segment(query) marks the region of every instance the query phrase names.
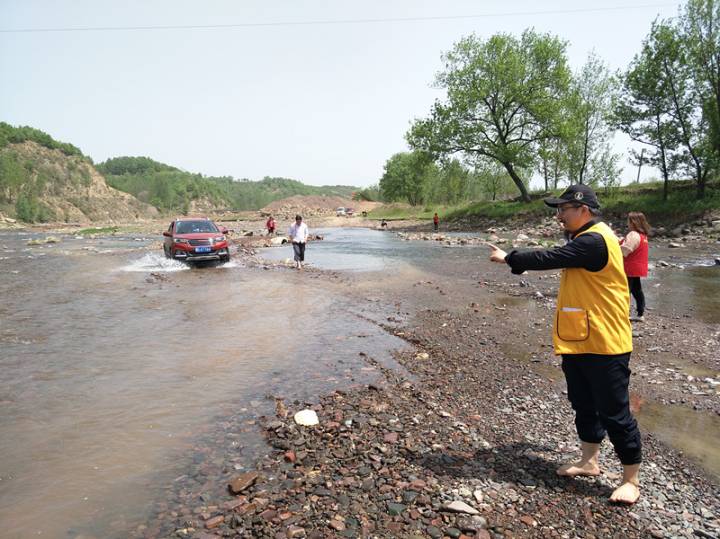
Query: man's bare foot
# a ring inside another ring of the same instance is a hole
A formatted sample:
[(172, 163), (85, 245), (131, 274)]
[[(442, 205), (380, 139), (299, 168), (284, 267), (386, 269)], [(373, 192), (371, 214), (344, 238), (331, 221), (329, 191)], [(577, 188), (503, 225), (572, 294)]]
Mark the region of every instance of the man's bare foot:
[(558, 475), (567, 477), (586, 476), (596, 476), (600, 474), (600, 470), (598, 462), (600, 444), (581, 441), (581, 450), (582, 454), (580, 460), (575, 463), (567, 463), (559, 467), (556, 471)]
[(614, 490), (610, 497), (611, 502), (631, 505), (637, 502), (640, 496), (640, 491), (638, 485), (629, 481), (625, 481), (618, 488)]
[(567, 463), (559, 467), (556, 471), (557, 475), (566, 477), (587, 476), (597, 476), (601, 473), (598, 465), (593, 462), (587, 462), (585, 463), (579, 462), (577, 463)]
[(640, 464), (634, 464), (632, 465), (623, 465), (623, 476), (621, 485), (613, 491), (610, 497), (611, 502), (631, 505), (637, 502), (640, 496), (639, 483), (639, 474)]

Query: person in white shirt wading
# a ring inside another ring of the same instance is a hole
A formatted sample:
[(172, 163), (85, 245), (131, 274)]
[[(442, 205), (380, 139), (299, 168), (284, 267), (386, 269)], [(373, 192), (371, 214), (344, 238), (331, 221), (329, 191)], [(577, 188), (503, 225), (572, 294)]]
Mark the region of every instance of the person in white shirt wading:
[(304, 261), (304, 256), (306, 244), (308, 237), (308, 226), (302, 221), (302, 216), (298, 214), (295, 219), (295, 223), (289, 228), (289, 237), (293, 247), (295, 264), (297, 269), (301, 269)]

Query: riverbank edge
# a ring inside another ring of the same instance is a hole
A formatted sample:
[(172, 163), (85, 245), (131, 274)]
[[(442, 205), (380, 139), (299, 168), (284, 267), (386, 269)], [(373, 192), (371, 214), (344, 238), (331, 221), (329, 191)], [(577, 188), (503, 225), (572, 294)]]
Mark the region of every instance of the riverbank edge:
[[(570, 411), (552, 382), (511, 361), (497, 374), (497, 357), (504, 354), (494, 337), (473, 346), (472, 352), (449, 359), (444, 352), (458, 342), (437, 340), (437, 327), (469, 328), (481, 309), (470, 308), (465, 319), (444, 311), (427, 311), (421, 330), (386, 326), (387, 331), (411, 344), (415, 351), (397, 354), (397, 360), (419, 379), (413, 383), (366, 356), (363, 360), (382, 372), (384, 382), (319, 396), (310, 406), (320, 417), (319, 427), (298, 427), (291, 416), (305, 406), (298, 402), (279, 405), (276, 417), (259, 417), (271, 453), (254, 463), (254, 470), (235, 477), (237, 494), (220, 504), (192, 508), (173, 524), (163, 523), (161, 536), (208, 538), (222, 536), (280, 537), (540, 537), (608, 536), (641, 537), (699, 536), (712, 538), (720, 529), (718, 502), (718, 483), (708, 479), (704, 471), (652, 436), (644, 435), (649, 468), (642, 477), (658, 469), (658, 475), (647, 480), (645, 497), (654, 503), (641, 511), (609, 505), (605, 500), (620, 471), (610, 471), (598, 480), (561, 480), (554, 475), (558, 454), (555, 444), (567, 456), (574, 450)], [(502, 392), (518, 380), (543, 410), (559, 406), (566, 408), (549, 423), (563, 423), (560, 437), (531, 436), (533, 422), (548, 427), (548, 421), (524, 408), (530, 419), (506, 429), (509, 411), (518, 405)], [(659, 510), (671, 524), (663, 525), (649, 515), (659, 512), (655, 500), (670, 485), (679, 485), (674, 501), (683, 504), (680, 511)], [(460, 397), (450, 381), (459, 379), (467, 386)], [(479, 360), (486, 369), (469, 368), (467, 358)], [(466, 506), (456, 513), (447, 504), (460, 501)], [(608, 443), (604, 446), (604, 459), (614, 461)], [(539, 475), (529, 470), (540, 464)], [(461, 472), (451, 472), (459, 461)]]

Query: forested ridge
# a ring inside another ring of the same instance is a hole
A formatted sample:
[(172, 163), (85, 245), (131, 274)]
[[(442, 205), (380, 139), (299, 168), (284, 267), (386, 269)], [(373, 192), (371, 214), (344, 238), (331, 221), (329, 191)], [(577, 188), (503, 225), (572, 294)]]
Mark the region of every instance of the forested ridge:
[(333, 195), (349, 197), (358, 189), (350, 186), (310, 186), (296, 180), (284, 178), (266, 177), (259, 181), (251, 181), (247, 179), (235, 179), (229, 176), (215, 177), (183, 171), (177, 168), (158, 162), (146, 157), (118, 157), (106, 161), (96, 166), (111, 186), (131, 194), (140, 200), (151, 204), (162, 211), (188, 211), (193, 200), (204, 200), (219, 208), (239, 210), (250, 210), (259, 209), (273, 201), (295, 195)]
[[(76, 146), (55, 140), (52, 136), (38, 129), (26, 126), (15, 127), (0, 121), (0, 213), (28, 222), (66, 221), (92, 215), (98, 211), (89, 192), (101, 182), (114, 189), (132, 195), (138, 204), (132, 203), (134, 208), (141, 208), (143, 203), (153, 206), (163, 213), (185, 213), (199, 209), (253, 210), (262, 208), (273, 201), (296, 195), (323, 195), (349, 197), (358, 189), (350, 186), (310, 186), (294, 179), (267, 177), (259, 181), (233, 178), (229, 176), (215, 177), (184, 171), (176, 167), (145, 157), (118, 157), (96, 164)], [(136, 209), (132, 215), (144, 213)], [(111, 196), (112, 189), (103, 195)]]

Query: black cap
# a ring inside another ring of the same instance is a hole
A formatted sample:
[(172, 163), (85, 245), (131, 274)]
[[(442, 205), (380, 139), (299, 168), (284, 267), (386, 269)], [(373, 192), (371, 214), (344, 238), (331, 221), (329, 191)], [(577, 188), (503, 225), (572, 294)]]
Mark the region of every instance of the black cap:
[(589, 186), (582, 184), (570, 185), (558, 198), (552, 198), (552, 197), (544, 199), (545, 204), (551, 207), (555, 207), (570, 202), (582, 204), (594, 209), (599, 209), (600, 205), (595, 193)]

